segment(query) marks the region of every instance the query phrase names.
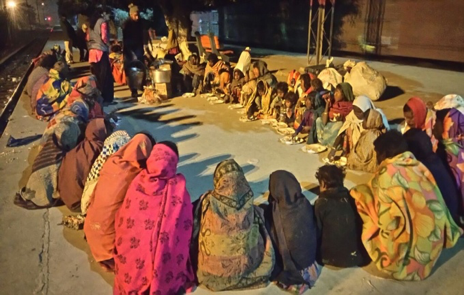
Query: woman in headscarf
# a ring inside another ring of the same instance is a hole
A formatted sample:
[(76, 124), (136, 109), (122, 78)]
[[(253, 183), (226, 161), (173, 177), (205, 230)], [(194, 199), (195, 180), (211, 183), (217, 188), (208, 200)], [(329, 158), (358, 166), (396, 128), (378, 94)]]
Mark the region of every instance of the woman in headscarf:
[(25, 88), (26, 92), (30, 97), (30, 102), (32, 113), (36, 113), (37, 94), (42, 85), (48, 80), (49, 72), (54, 66), (57, 58), (51, 55), (47, 55), (41, 62), (39, 66), (34, 69), (29, 76)]
[[(255, 91), (257, 91), (256, 86), (257, 88), (257, 80), (252, 69), (248, 73), (248, 78), (249, 78), (243, 86), (242, 89), (240, 98), (240, 102), (243, 107), (247, 106), (249, 102), (255, 94)], [(245, 111), (244, 109), (245, 113), (246, 115), (246, 109)]]
[(425, 132), (420, 129), (415, 128), (411, 128), (403, 135), (408, 145), (408, 149), (414, 154), (415, 158), (427, 167), (432, 174), (437, 183), (438, 186), (450, 213), (456, 223), (460, 224), (459, 216), (461, 211), (459, 206), (461, 198), (452, 172), (450, 168), (444, 165), (444, 163), (437, 154), (434, 153), (430, 138)]
[(328, 159), (332, 161), (338, 149), (343, 148), (345, 154), (349, 154), (355, 147), (361, 135), (362, 131), (364, 131), (363, 122), (368, 116), (371, 109), (377, 111), (381, 116), (383, 125), (386, 130), (390, 129), (388, 121), (381, 109), (375, 107), (372, 101), (366, 96), (358, 96), (353, 102), (353, 110), (347, 115), (344, 123), (338, 133), (338, 135), (330, 152), (329, 151)]
[(42, 145), (48, 140), (49, 136), (53, 134), (56, 127), (60, 124), (66, 122), (75, 125), (80, 131), (80, 135), (84, 133), (85, 127), (89, 120), (89, 107), (83, 100), (79, 99), (73, 102), (71, 106), (67, 106), (54, 116), (50, 120), (42, 136), (41, 143)]
[(184, 64), (182, 68), (183, 73), (184, 77), (184, 85), (186, 89), (186, 92), (191, 92), (196, 93), (199, 88), (205, 73), (205, 68), (203, 64), (199, 64), (199, 60), (198, 55), (192, 54)]
[(339, 131), (343, 125), (345, 119), (352, 110), (353, 106), (354, 96), (352, 88), (349, 83), (339, 83), (336, 88), (333, 97), (327, 98), (325, 109), (321, 117), (316, 120), (317, 137), (320, 144), (326, 146), (332, 146), (334, 143)]
[(355, 200), (358, 211), (363, 221), (362, 241), (369, 255), (379, 270), (388, 274), (395, 280), (415, 281), (422, 280), (429, 276), (443, 249), (453, 247), (463, 232), (453, 220), (447, 208), (440, 191), (430, 171), (410, 153), (406, 142), (398, 131), (389, 131), (374, 142), (375, 148), (380, 165), (370, 182), (366, 185), (359, 185), (351, 190), (351, 195)]
[(39, 119), (48, 121), (53, 115), (62, 109), (67, 105), (67, 99), (72, 90), (70, 82), (65, 79), (62, 74), (66, 66), (63, 62), (57, 62), (52, 70), (50, 68), (49, 76), (48, 80), (41, 86), (37, 94), (36, 100), (37, 100), (36, 108), (37, 118)]
[(127, 143), (131, 138), (127, 132), (122, 130), (118, 130), (111, 134), (104, 142), (103, 147), (101, 152), (93, 164), (91, 169), (86, 180), (82, 195), (81, 202), (81, 213), (85, 215), (90, 204), (90, 199), (92, 195), (99, 178), (101, 169), (111, 155), (115, 153)]
[(77, 100), (81, 100), (85, 102), (89, 107), (89, 119), (100, 118), (104, 118), (105, 116), (102, 107), (103, 99), (99, 90), (98, 90), (96, 78), (94, 75), (90, 75), (78, 79), (71, 92), (67, 100), (68, 106)]
[(101, 170), (98, 182), (90, 199), (90, 205), (87, 211), (86, 220), (84, 224), (84, 231), (91, 251), (96, 261), (106, 270), (112, 271), (114, 267), (113, 255), (115, 239), (115, 216), (123, 201), (128, 188), (134, 178), (145, 168), (147, 159), (150, 154), (155, 143), (145, 134), (137, 134), (125, 145), (117, 152), (110, 156)]
[(258, 80), (257, 86), (255, 91), (250, 100), (249, 99), (245, 108), (247, 116), (246, 119), (248, 121), (253, 121), (258, 119), (262, 117), (267, 117), (271, 115), (271, 110), (270, 106), (272, 98), (274, 92), (272, 88), (268, 85), (266, 81), (262, 80)]
[[(269, 115), (272, 98), (276, 93), (275, 93), (274, 89), (277, 84), (277, 81), (275, 77), (267, 68), (267, 64), (263, 61), (260, 60), (253, 63), (252, 67), (250, 79), (256, 79), (256, 86), (253, 90), (253, 92), (249, 98), (246, 102), (245, 107), (245, 111), (246, 117), (241, 118), (242, 121), (253, 121), (259, 119), (258, 113)], [(249, 87), (253, 85), (251, 82)]]
[(127, 192), (123, 204), (116, 215), (116, 241), (114, 254), (115, 260), (115, 271), (114, 294), (156, 294), (163, 295), (176, 294), (180, 291), (184, 292), (194, 280), (194, 275), (190, 264), (189, 253), (193, 222), (191, 198), (186, 188), (186, 181), (184, 176), (176, 173), (179, 158), (177, 147), (173, 142), (161, 142), (155, 145), (147, 161), (147, 168), (141, 171), (132, 182)]
[(251, 63), (251, 56), (250, 51), (252, 50), (248, 47), (246, 47), (244, 51), (243, 50), (236, 65), (234, 69), (239, 70), (242, 74), (246, 75), (250, 69)]
[(455, 94), (448, 94), (441, 98), (434, 106), (434, 110), (443, 110), (448, 109), (455, 108), (464, 113), (464, 98), (459, 95)]
[(377, 167), (377, 160), (373, 142), (381, 135), (384, 130), (381, 114), (372, 108), (363, 123), (363, 130), (359, 139), (356, 144), (347, 156), (347, 167), (350, 169), (373, 173)]
[(80, 206), (82, 194), (86, 179), (95, 160), (102, 150), (103, 143), (110, 132), (112, 127), (102, 119), (94, 119), (88, 123), (85, 133), (85, 138), (72, 150), (65, 155), (60, 168), (58, 178), (58, 186), (57, 188), (62, 200), (69, 209), (74, 212), (80, 211)]
[(272, 241), (276, 251), (276, 264), (272, 276), (272, 281), (276, 281), (279, 286), (284, 289), (293, 293), (301, 294), (313, 286), (320, 272), (320, 268), (316, 262), (317, 236), (317, 227), (313, 207), (302, 193), (300, 184), (293, 174), (286, 171), (280, 170), (272, 173), (269, 180), (269, 204), (265, 209), (265, 219), (269, 229)]
[(433, 132), (433, 127), (435, 123), (436, 117), (435, 112), (427, 107), (423, 100), (417, 97), (411, 97), (403, 107), (403, 111), (405, 120), (403, 124), (400, 125), (400, 129), (403, 134), (407, 132), (410, 128), (417, 128), (426, 132), (426, 133), (431, 139), (432, 144), (434, 150), (436, 150), (438, 142), (434, 137)]
[(460, 193), (459, 206), (459, 212), (464, 213), (464, 140), (463, 136), (464, 132), (464, 101), (460, 96), (454, 95), (448, 95), (443, 98), (435, 105), (435, 109), (437, 109), (436, 118), (436, 122), (434, 128), (434, 136), (439, 142), (437, 149), (437, 152), (450, 168), (453, 174)]
[(271, 240), (265, 228), (264, 219), (261, 210), (253, 205), (253, 193), (246, 179), (242, 169), (234, 160), (225, 160), (218, 164), (214, 173), (214, 190), (206, 193), (202, 196), (195, 208), (194, 221), (194, 230), (192, 246), (192, 259), (198, 259), (197, 268), (197, 274), (198, 282), (212, 291), (221, 291), (263, 287), (268, 283), (274, 264), (275, 258)]
[(267, 67), (267, 63), (261, 60), (259, 60), (254, 62), (252, 66), (252, 70), (254, 74), (254, 77), (259, 80), (264, 81), (272, 88), (276, 87), (277, 81), (277, 80), (275, 76), (269, 71)]
[(25, 187), (15, 196), (14, 203), (19, 206), (29, 210), (36, 209), (49, 208), (59, 204), (60, 195), (57, 189), (58, 177), (59, 169), (65, 155), (77, 145), (80, 132), (79, 126), (70, 122), (62, 122), (56, 125), (53, 132), (47, 139), (44, 145), (35, 159), (32, 168), (32, 172)]

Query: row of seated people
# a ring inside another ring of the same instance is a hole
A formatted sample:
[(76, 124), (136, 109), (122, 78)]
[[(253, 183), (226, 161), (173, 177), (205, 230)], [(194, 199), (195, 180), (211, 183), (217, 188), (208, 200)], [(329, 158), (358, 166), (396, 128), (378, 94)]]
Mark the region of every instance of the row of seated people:
[[(309, 151), (323, 151), (329, 149), (328, 159), (331, 161), (342, 156), (346, 157), (346, 164), (349, 169), (373, 173), (378, 165), (373, 145), (374, 140), (381, 134), (390, 129), (389, 121), (381, 109), (377, 108), (369, 97), (363, 95), (355, 97), (352, 86), (348, 83), (341, 83), (332, 88), (329, 84), (325, 90), (322, 81), (312, 74), (292, 75), (287, 82), (279, 82), (267, 68), (267, 64), (262, 61), (251, 62), (249, 48), (243, 52), (233, 72), (233, 78), (231, 82), (229, 72), (222, 61), (218, 60), (214, 55), (210, 55), (206, 69), (200, 70), (196, 56), (192, 56), (184, 67), (187, 83), (193, 83), (192, 87), (196, 88), (204, 81), (213, 81), (210, 90), (225, 94), (224, 103), (236, 103), (238, 108), (245, 107), (243, 121), (251, 121), (259, 119), (274, 119), (292, 129), (291, 134), (297, 141), (306, 143)], [(447, 153), (452, 160), (446, 164), (453, 171), (459, 191), (464, 185), (458, 163), (459, 159), (456, 149), (450, 148), (449, 141), (460, 141), (461, 128), (459, 119), (462, 113), (457, 111), (464, 103), (459, 95), (447, 95), (436, 104), (426, 103), (418, 97), (411, 97), (403, 107), (404, 121), (398, 128), (403, 134), (411, 128), (418, 128), (426, 132), (432, 143), (434, 151), (438, 151), (442, 158), (446, 160)], [(443, 123), (453, 122), (454, 129), (443, 129)]]
[[(344, 187), (344, 170), (334, 165), (321, 166), (316, 174), (320, 187), (320, 194), (313, 207), (302, 193), (300, 182), (290, 172), (279, 170), (270, 174), (268, 204), (255, 205), (253, 192), (241, 167), (232, 159), (219, 163), (214, 172), (214, 187), (192, 204), (184, 176), (176, 172), (180, 153), (173, 142), (157, 142), (147, 134), (139, 133), (131, 138), (124, 130), (112, 132), (112, 126), (102, 118), (94, 118), (87, 124), (84, 138), (79, 141), (79, 128), (72, 128), (68, 122), (61, 122), (34, 161), (33, 173), (25, 188), (15, 199), (14, 203), (27, 209), (37, 209), (58, 205), (53, 200), (61, 199), (70, 209), (86, 215), (84, 230), (92, 254), (102, 267), (115, 273), (114, 294), (138, 293), (173, 294), (179, 291), (188, 291), (199, 284), (213, 291), (234, 290), (263, 287), (273, 280), (280, 288), (300, 294), (314, 286), (323, 266), (350, 267), (367, 265), (371, 259), (378, 269), (397, 280), (422, 280), (429, 276), (443, 249), (453, 247), (463, 232), (455, 222), (434, 176), (434, 171), (446, 175), (441, 161), (435, 158), (434, 165), (426, 166), (413, 155), (427, 150), (433, 154), (431, 141), (423, 131), (413, 128), (403, 136), (397, 131), (389, 131), (375, 139), (374, 145), (378, 167), (370, 181), (356, 186), (350, 190)], [(26, 201), (18, 201), (25, 196), (32, 196)]]

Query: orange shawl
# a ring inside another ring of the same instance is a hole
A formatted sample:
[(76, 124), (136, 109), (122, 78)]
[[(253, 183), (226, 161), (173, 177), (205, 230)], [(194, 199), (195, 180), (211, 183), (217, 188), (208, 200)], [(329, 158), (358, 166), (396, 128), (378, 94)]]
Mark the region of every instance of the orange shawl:
[(115, 215), (124, 200), (125, 195), (129, 186), (132, 181), (143, 168), (139, 163), (146, 161), (152, 150), (152, 144), (149, 138), (143, 134), (137, 134), (123, 147), (117, 152), (110, 157), (104, 165), (100, 173), (100, 177), (92, 195), (85, 222), (84, 229), (88, 244), (96, 261), (102, 261), (112, 259), (113, 255), (115, 232)]

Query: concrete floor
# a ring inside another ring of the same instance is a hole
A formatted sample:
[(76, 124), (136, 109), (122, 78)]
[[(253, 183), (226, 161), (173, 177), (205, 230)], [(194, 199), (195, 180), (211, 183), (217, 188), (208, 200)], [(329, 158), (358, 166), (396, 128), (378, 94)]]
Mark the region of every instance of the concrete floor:
[[(24, 94), (15, 110), (8, 126), (0, 141), (0, 181), (1, 185), (0, 206), (0, 287), (0, 294), (111, 294), (113, 276), (100, 270), (94, 261), (83, 238), (83, 232), (70, 230), (60, 225), (62, 216), (71, 213), (64, 207), (34, 211), (27, 211), (13, 205), (12, 200), (15, 193), (26, 183), (35, 154), (37, 142), (19, 148), (5, 148), (9, 135), (19, 138), (42, 133), (46, 125), (29, 116), (27, 98)], [(117, 109), (122, 120), (118, 128), (127, 130), (131, 134), (141, 131), (148, 131), (158, 140), (172, 140), (178, 144), (180, 153), (179, 171), (186, 176), (188, 189), (193, 200), (213, 187), (212, 176), (215, 166), (223, 159), (234, 158), (242, 166), (257, 198), (267, 191), (269, 174), (278, 169), (290, 170), (299, 179), (307, 197), (313, 200), (315, 196), (308, 191), (316, 182), (314, 175), (321, 162), (322, 155), (309, 155), (299, 151), (300, 146), (286, 146), (278, 142), (279, 137), (274, 131), (258, 122), (243, 123), (238, 120), (240, 115), (223, 105), (210, 105), (204, 98), (175, 98), (163, 105), (155, 107), (130, 102), (128, 87), (116, 86), (115, 92), (119, 104), (108, 107), (106, 111)], [(371, 267), (336, 270), (324, 267), (314, 289), (309, 290), (307, 294), (463, 294), (464, 282), (461, 277), (464, 269), (464, 238), (456, 246), (443, 252), (430, 278), (422, 282), (399, 282), (380, 278), (377, 271)], [(384, 74), (393, 90), (389, 98), (375, 104), (383, 109), (390, 119), (401, 118), (403, 103), (413, 95), (418, 95), (427, 100), (437, 101), (442, 95), (460, 92), (464, 77), (462, 73), (375, 62), (371, 62), (372, 66)], [(299, 55), (260, 51), (271, 70), (278, 70), (277, 77), (282, 80), (288, 71), (305, 65), (305, 56)], [(286, 294), (271, 284), (267, 288), (258, 290), (222, 292), (226, 294)], [(367, 181), (370, 174), (349, 171), (346, 181), (346, 187)], [(85, 74), (85, 64), (75, 64), (74, 74)], [(213, 294), (199, 287), (194, 294)], [(51, 47), (57, 41), (51, 41), (46, 47)]]

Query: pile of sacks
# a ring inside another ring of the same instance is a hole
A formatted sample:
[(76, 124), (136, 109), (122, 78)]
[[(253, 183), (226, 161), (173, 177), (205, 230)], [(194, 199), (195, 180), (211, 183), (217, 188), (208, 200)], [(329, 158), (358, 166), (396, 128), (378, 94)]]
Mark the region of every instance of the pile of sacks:
[[(371, 67), (365, 62), (359, 62), (357, 63), (351, 60), (349, 60), (343, 64), (343, 70), (339, 72), (336, 68), (328, 67), (319, 73), (318, 77), (323, 83), (325, 89), (335, 88), (339, 83), (346, 82), (351, 85), (355, 96), (365, 95), (374, 101), (379, 100), (387, 87), (387, 83), (385, 77), (377, 71)], [(340, 72), (345, 72), (344, 77)]]

